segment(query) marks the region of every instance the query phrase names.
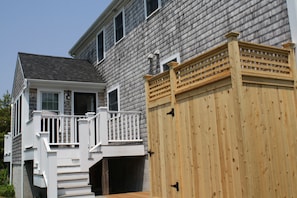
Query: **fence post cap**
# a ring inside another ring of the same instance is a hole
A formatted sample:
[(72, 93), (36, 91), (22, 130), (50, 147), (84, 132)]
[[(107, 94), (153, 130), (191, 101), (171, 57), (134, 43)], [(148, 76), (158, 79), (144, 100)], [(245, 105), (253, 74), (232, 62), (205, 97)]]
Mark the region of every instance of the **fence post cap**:
[(146, 76), (145, 74), (143, 78), (146, 80), (148, 80), (153, 77), (152, 75), (148, 74), (146, 74)]
[(294, 49), (295, 47), (295, 43), (291, 42), (287, 42), (287, 43), (282, 44), (283, 48), (288, 49)]
[(101, 107), (103, 106), (97, 108), (97, 112), (107, 112), (108, 108), (107, 110), (107, 107)]
[(238, 38), (238, 36), (241, 34), (238, 32), (230, 32), (225, 35), (225, 36), (227, 39)]
[(180, 64), (179, 63), (174, 61), (172, 61), (168, 63), (168, 65), (171, 69), (172, 68), (176, 66)]

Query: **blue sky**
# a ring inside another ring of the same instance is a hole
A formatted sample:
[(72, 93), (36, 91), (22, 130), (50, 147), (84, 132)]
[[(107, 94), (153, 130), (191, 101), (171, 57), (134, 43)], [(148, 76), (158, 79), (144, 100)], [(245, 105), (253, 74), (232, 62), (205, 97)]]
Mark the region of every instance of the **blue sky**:
[(109, 4), (112, 0), (51, 0), (47, 1), (31, 0), (1, 0), (0, 3), (0, 99), (7, 92), (11, 93), (15, 67), (17, 58), (17, 53), (22, 52), (46, 55), (60, 56), (69, 57), (68, 52), (75, 43), (86, 31), (102, 12)]

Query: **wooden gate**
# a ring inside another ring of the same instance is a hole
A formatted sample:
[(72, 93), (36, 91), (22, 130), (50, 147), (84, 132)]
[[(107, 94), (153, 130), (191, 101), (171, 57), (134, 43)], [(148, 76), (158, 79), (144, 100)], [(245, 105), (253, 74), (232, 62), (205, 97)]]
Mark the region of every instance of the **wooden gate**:
[[(178, 193), (179, 187), (173, 187), (178, 181), (179, 175), (179, 170), (177, 166), (179, 161), (178, 157), (177, 148), (177, 141), (176, 134), (174, 130), (174, 117), (166, 114), (171, 111), (171, 107), (170, 102), (150, 109), (149, 118), (151, 120), (149, 128), (159, 131), (163, 131), (160, 133), (151, 133), (149, 142), (150, 146), (150, 150), (149, 153), (151, 161), (151, 175), (154, 175), (151, 178), (151, 183), (157, 185), (152, 190), (155, 197), (167, 197), (177, 198), (178, 196), (177, 191)], [(166, 144), (162, 144), (162, 142), (166, 142)]]
[(181, 198), (216, 197), (230, 198), (251, 197), (293, 197), (297, 195), (297, 180), (296, 176), (297, 166), (297, 109), (296, 78), (294, 55), (292, 45), (286, 45), (286, 49), (275, 48), (237, 41), (238, 34), (232, 33), (227, 35), (228, 42), (193, 59), (179, 65), (172, 63), (169, 71), (163, 73), (156, 76), (146, 76), (147, 114), (151, 178), (151, 197), (165, 198), (177, 197)]

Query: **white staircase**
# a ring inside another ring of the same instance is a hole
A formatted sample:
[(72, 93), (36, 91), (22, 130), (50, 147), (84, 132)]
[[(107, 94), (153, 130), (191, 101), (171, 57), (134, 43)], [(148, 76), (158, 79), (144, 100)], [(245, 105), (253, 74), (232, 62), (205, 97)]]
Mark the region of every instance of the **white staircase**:
[(58, 197), (61, 198), (65, 197), (80, 198), (94, 198), (95, 196), (93, 192), (91, 192), (91, 187), (89, 184), (89, 173), (88, 171), (84, 172), (79, 170), (73, 170), (77, 168), (76, 166), (74, 167), (69, 166), (68, 168), (64, 167), (58, 167), (58, 171), (57, 175), (58, 181), (57, 180), (58, 188)]
[[(57, 159), (57, 175), (58, 197), (61, 198), (67, 197), (76, 198), (95, 198), (94, 194), (91, 190), (91, 186), (89, 183), (89, 172), (87, 168), (87, 170), (83, 170), (79, 156), (79, 152), (78, 148), (59, 148), (57, 154), (58, 158)], [(98, 162), (101, 158), (98, 156), (96, 160)], [(83, 162), (89, 164), (89, 162)]]
[[(79, 148), (75, 147), (72, 148), (68, 147), (63, 148), (60, 147), (55, 148), (57, 155), (57, 167), (56, 171), (57, 175), (57, 190), (58, 198), (70, 197), (73, 198), (95, 198), (95, 194), (91, 190), (91, 186), (89, 182), (89, 169), (87, 169), (102, 159), (102, 152), (96, 152), (92, 153), (92, 157), (88, 160), (83, 163), (85, 167), (80, 166), (82, 163), (79, 157)], [(38, 186), (43, 188), (47, 186), (45, 177), (42, 173), (39, 168), (39, 164), (37, 161), (34, 165), (34, 185)]]

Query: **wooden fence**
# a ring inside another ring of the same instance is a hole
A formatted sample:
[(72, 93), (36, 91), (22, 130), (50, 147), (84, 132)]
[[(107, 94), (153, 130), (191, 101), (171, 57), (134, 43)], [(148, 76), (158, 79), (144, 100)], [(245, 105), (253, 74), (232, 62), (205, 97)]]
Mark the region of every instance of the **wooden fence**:
[(282, 49), (238, 41), (236, 33), (230, 33), (226, 36), (229, 42), (181, 64), (172, 63), (169, 71), (160, 74), (156, 76), (146, 76), (147, 116), (148, 125), (151, 186), (151, 197), (161, 198), (207, 198), (214, 197), (233, 198), (267, 197), (272, 198), (297, 196), (297, 104), (296, 79), (293, 45), (289, 43)]

